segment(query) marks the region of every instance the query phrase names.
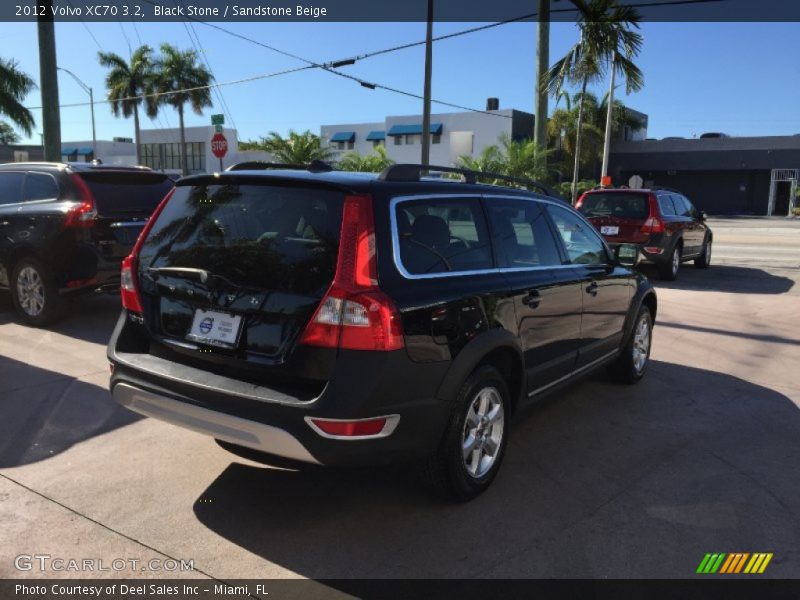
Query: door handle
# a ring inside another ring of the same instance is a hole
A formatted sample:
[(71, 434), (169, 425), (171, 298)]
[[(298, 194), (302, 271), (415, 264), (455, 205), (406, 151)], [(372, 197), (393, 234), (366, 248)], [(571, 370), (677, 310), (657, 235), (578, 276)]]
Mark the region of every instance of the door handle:
[(525, 295), (522, 300), (523, 304), (533, 309), (537, 308), (541, 302), (541, 296), (538, 290), (533, 290)]
[(597, 282), (593, 281), (587, 286), (585, 291), (594, 297), (596, 297), (598, 292), (598, 286)]
[(1, 223), (0, 221), (0, 226), (7, 226), (11, 223), (8, 221), (2, 221)]

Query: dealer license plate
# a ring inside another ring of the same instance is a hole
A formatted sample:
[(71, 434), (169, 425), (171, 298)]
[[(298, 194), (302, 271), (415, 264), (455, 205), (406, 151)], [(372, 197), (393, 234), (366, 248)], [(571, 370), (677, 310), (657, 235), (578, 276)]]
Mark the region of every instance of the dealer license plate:
[(207, 344), (225, 347), (235, 347), (238, 340), (242, 317), (219, 312), (197, 309), (189, 332), (186, 337), (191, 340)]

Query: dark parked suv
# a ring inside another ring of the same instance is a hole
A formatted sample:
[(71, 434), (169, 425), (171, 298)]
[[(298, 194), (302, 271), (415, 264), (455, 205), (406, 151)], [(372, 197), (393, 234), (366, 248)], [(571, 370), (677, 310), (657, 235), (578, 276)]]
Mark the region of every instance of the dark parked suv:
[(593, 227), (564, 201), (520, 189), (475, 183), (475, 174), (461, 170), (462, 182), (420, 177), (422, 166), (394, 165), (380, 175), (334, 172), (319, 165), (305, 170), (237, 170), (182, 179), (157, 210), (122, 268), (122, 312), (108, 347), (113, 398), (129, 409), (216, 437), (225, 448), (252, 458), (253, 451), (309, 463), (336, 465), (420, 461), (425, 477), (452, 497), (468, 500), (483, 491), (496, 475), (509, 437), (509, 418), (516, 409), (603, 365), (616, 380), (632, 383), (646, 373), (657, 296), (646, 278), (621, 265)]
[(710, 265), (713, 235), (706, 222), (705, 214), (698, 211), (686, 197), (677, 191), (665, 188), (647, 189), (603, 188), (584, 192), (575, 206), (601, 233), (612, 247), (621, 244), (630, 244), (638, 247), (644, 262), (655, 264), (662, 279), (676, 280), (682, 261), (693, 260), (697, 268), (706, 268)]
[(0, 288), (9, 288), (15, 309), (26, 322), (33, 325), (44, 325), (52, 322), (63, 314), (66, 297), (93, 290), (119, 288), (120, 261), (129, 253), (148, 217), (174, 183), (164, 175), (142, 168), (115, 167), (92, 164), (26, 163), (0, 164)]

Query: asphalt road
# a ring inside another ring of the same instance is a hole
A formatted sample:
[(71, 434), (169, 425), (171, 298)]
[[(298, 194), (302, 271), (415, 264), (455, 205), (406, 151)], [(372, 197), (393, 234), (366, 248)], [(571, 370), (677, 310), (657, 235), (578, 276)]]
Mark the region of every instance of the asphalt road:
[(617, 386), (598, 373), (521, 416), (514, 425), (505, 464), (491, 490), (471, 504), (449, 505), (430, 498), (404, 469), (323, 470), (291, 471), (256, 466), (227, 454), (208, 438), (116, 408), (108, 396), (105, 344), (118, 313), (116, 297), (97, 297), (84, 301), (82, 310), (50, 331), (25, 328), (16, 322), (6, 294), (0, 294), (0, 577), (88, 576), (92, 573), (17, 571), (13, 559), (23, 553), (72, 558), (193, 560), (195, 573), (122, 571), (93, 574), (98, 576), (319, 577), (691, 577), (706, 552), (774, 552), (764, 577), (800, 577), (800, 409), (800, 267), (800, 221), (752, 219), (711, 221), (716, 233), (715, 266), (704, 272), (687, 265), (676, 283), (657, 283), (660, 305), (649, 374), (638, 386)]

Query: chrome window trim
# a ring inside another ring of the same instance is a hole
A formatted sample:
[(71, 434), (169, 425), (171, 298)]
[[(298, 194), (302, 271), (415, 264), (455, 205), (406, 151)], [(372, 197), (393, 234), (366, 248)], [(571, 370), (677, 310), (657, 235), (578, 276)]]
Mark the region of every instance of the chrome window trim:
[[(559, 202), (542, 197), (530, 197), (500, 194), (486, 194), (466, 193), (464, 194), (426, 194), (397, 196), (392, 198), (389, 204), (393, 257), (393, 262), (397, 270), (405, 279), (414, 280), (419, 280), (504, 273), (544, 271), (548, 270), (582, 268), (596, 266), (573, 263), (558, 265), (550, 265), (530, 267), (492, 267), (484, 269), (422, 274), (410, 274), (402, 264), (396, 213), (397, 205), (404, 202), (433, 199), (458, 199), (465, 198), (518, 200), (548, 204), (564, 208)], [(589, 226), (593, 227), (584, 217), (575, 211)], [(607, 246), (603, 240), (608, 256), (612, 256)], [(553, 241), (559, 243), (558, 238)], [(487, 226), (491, 225), (487, 221)]]

